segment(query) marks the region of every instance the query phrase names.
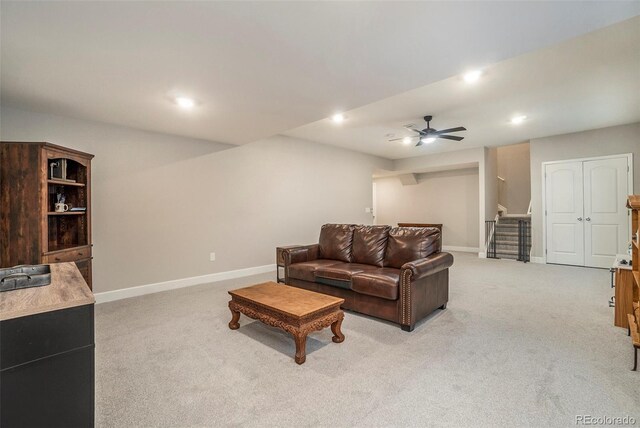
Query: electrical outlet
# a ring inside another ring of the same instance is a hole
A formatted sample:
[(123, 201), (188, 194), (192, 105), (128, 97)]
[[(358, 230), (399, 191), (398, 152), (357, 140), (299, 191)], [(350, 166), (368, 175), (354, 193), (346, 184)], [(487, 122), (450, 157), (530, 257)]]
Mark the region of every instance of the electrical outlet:
[(215, 261), (216, 257), (215, 252), (211, 252), (210, 255), (210, 261)]

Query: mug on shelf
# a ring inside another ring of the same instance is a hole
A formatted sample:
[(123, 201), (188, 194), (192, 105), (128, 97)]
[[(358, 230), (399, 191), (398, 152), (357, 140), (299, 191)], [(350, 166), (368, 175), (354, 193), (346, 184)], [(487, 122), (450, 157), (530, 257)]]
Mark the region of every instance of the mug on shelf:
[(65, 212), (69, 210), (69, 206), (67, 204), (61, 203), (56, 203), (55, 206), (55, 212)]

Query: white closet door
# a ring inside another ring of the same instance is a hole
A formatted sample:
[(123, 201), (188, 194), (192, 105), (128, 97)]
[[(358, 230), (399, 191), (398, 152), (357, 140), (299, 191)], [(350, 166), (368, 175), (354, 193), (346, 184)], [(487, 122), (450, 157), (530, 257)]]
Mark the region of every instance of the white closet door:
[(584, 216), (585, 238), (585, 266), (608, 268), (612, 265), (616, 254), (623, 254), (629, 238), (629, 218), (625, 204), (628, 193), (627, 158), (614, 158), (583, 162), (584, 180)]
[(582, 162), (568, 162), (546, 165), (545, 170), (546, 228), (547, 262), (552, 263), (576, 265), (584, 265), (583, 179)]

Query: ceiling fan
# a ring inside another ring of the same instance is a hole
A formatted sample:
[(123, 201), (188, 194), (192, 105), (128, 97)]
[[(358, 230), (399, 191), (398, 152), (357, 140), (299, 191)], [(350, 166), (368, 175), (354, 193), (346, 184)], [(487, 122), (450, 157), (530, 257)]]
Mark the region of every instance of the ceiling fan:
[(462, 127), (451, 128), (439, 131), (430, 127), (430, 121), (432, 120), (432, 116), (428, 115), (423, 117), (427, 123), (427, 127), (421, 130), (413, 128), (411, 124), (404, 127), (418, 134), (410, 137), (392, 139), (388, 141), (404, 140), (404, 138), (417, 138), (418, 140), (416, 146), (420, 146), (426, 143), (426, 144), (434, 142), (437, 138), (457, 141), (461, 141), (464, 137), (449, 135), (443, 135), (454, 132), (466, 131), (466, 128)]

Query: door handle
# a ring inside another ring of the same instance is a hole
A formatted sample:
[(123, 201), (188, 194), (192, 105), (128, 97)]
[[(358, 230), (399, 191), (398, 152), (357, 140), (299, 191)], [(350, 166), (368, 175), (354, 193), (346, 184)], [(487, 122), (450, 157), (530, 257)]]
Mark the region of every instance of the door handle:
[(577, 219), (578, 221), (582, 221), (583, 220), (582, 217), (578, 217)]
[(587, 221), (591, 221), (590, 217), (586, 217), (585, 220)]

